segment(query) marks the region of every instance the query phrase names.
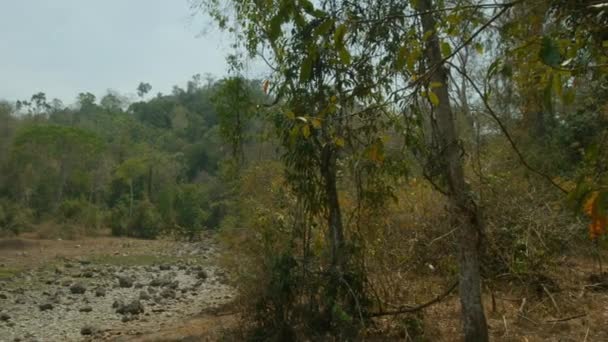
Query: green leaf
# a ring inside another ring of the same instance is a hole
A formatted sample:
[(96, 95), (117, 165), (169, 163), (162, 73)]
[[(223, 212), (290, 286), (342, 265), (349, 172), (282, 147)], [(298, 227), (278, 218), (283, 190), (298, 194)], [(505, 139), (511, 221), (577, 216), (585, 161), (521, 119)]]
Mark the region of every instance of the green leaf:
[(452, 54), (450, 53), (452, 52), (450, 44), (444, 41), (442, 41), (441, 44), (441, 51), (443, 56), (446, 57)]
[(317, 36), (323, 36), (327, 35), (330, 31), (334, 24), (334, 20), (332, 19), (325, 19), (314, 31)]
[(342, 47), (339, 51), (340, 61), (341, 59), (342, 64), (346, 64), (344, 65), (350, 64), (351, 58), (351, 56), (348, 50), (344, 47)]
[(341, 49), (344, 45), (344, 38), (347, 32), (347, 27), (345, 24), (341, 24), (341, 25), (337, 27), (335, 32), (334, 33), (334, 42), (337, 49)]
[(272, 41), (276, 41), (281, 34), (281, 26), (283, 23), (283, 19), (284, 21), (283, 15), (280, 13), (276, 15), (270, 20), (270, 22), (269, 39)]
[(560, 54), (559, 48), (555, 42), (551, 38), (547, 37), (543, 37), (542, 44), (541, 48), (539, 52), (539, 56), (542, 62), (547, 65), (553, 67), (559, 65), (560, 59), (561, 59)]
[(399, 49), (395, 63), (396, 70), (400, 70), (404, 68), (406, 64), (407, 60), (408, 52), (408, 48), (404, 45)]
[(421, 55), (422, 53), (422, 49), (421, 51), (420, 47), (416, 47), (410, 51), (407, 58), (407, 67), (410, 72), (415, 72), (415, 69), (416, 63)]
[(305, 58), (300, 67), (300, 82), (307, 82), (311, 77), (312, 71), (313, 57), (314, 56), (310, 55), (306, 58)]
[(474, 47), (478, 54), (483, 54), (484, 50), (484, 48), (483, 44), (479, 43), (476, 43), (474, 46)]
[(312, 15), (315, 13), (315, 9), (313, 3), (308, 0), (300, 0), (300, 5), (305, 12)]
[(439, 99), (435, 93), (431, 91), (428, 91), (428, 98), (430, 101), (434, 106), (438, 106), (440, 102)]

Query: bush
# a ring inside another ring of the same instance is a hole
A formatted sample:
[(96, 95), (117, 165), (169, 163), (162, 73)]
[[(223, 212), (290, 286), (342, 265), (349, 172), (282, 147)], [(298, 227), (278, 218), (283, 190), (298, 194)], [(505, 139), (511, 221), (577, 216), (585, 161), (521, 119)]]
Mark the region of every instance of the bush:
[(31, 230), (31, 223), (33, 216), (32, 210), (21, 206), (11, 201), (4, 199), (0, 200), (0, 234), (5, 234), (7, 233), (15, 235), (25, 231)]
[(108, 220), (107, 224), (111, 228), (111, 232), (113, 236), (123, 236), (127, 235), (129, 224), (129, 207), (128, 200), (123, 197), (116, 204), (111, 210), (107, 218)]
[(148, 239), (154, 239), (159, 235), (161, 228), (161, 217), (153, 203), (152, 203), (147, 199), (138, 201), (134, 207), (131, 219), (128, 226), (128, 235), (134, 237)]
[(191, 241), (195, 239), (202, 231), (206, 223), (209, 218), (208, 203), (206, 194), (200, 186), (195, 184), (188, 184), (180, 187), (176, 195), (174, 203), (175, 219), (176, 225), (180, 227), (180, 231)]
[(61, 203), (58, 209), (57, 217), (58, 223), (66, 223), (80, 225), (87, 229), (94, 229), (96, 230), (101, 228), (103, 220), (103, 211), (93, 204), (87, 201), (78, 199), (74, 200), (67, 200)]

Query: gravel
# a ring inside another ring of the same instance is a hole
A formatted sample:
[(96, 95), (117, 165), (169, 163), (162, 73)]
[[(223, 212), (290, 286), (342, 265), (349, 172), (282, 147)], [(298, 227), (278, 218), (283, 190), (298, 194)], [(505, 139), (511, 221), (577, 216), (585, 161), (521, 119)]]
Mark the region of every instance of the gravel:
[[(206, 266), (189, 273), (190, 268), (181, 267), (177, 264), (164, 263), (161, 271), (158, 266), (151, 272), (149, 266), (130, 266), (118, 267), (110, 265), (76, 261), (64, 263), (59, 274), (54, 268), (47, 270), (37, 270), (12, 279), (3, 285), (1, 299), (9, 299), (0, 302), (0, 341), (71, 341), (111, 339), (119, 330), (128, 334), (156, 331), (163, 325), (175, 324), (204, 310), (220, 306), (230, 301), (227, 297), (233, 298), (236, 294), (234, 288), (220, 282), (218, 276), (223, 271), (215, 266)], [(172, 257), (204, 255), (209, 261), (217, 253), (214, 247), (203, 249), (200, 243), (176, 244), (175, 254), (166, 255)], [(117, 286), (117, 273), (150, 285), (141, 288)], [(88, 270), (96, 273), (93, 278), (77, 278)], [(209, 278), (203, 283), (198, 277), (198, 271), (205, 271)], [(199, 285), (196, 292), (181, 293), (183, 289), (191, 289)], [(90, 270), (93, 265), (96, 271)]]

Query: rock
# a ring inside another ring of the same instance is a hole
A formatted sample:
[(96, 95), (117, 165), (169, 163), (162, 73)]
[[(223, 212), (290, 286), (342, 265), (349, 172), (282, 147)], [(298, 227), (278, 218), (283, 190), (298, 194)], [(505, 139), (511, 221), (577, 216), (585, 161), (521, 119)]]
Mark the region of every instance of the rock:
[(134, 288), (139, 289), (143, 288), (144, 285), (141, 283), (135, 283), (134, 286)]
[(80, 312), (84, 312), (87, 313), (92, 311), (94, 309), (90, 306), (86, 306), (79, 309)]
[(52, 304), (50, 303), (39, 304), (39, 309), (42, 311), (52, 310), (54, 308)]
[(125, 315), (126, 314), (136, 315), (144, 312), (144, 308), (140, 301), (138, 300), (133, 300), (132, 302), (126, 305), (119, 306), (117, 309), (117, 313)]
[(61, 285), (65, 287), (67, 287), (71, 285), (72, 283), (72, 281), (67, 279), (65, 279), (61, 281)]
[(202, 279), (203, 280), (207, 279), (208, 275), (207, 274), (204, 270), (201, 270), (197, 272), (196, 276), (198, 279)]
[(0, 316), (0, 321), (5, 321), (5, 322), (11, 319), (11, 316), (6, 313), (1, 313)]
[(141, 291), (139, 295), (139, 299), (142, 300), (150, 300), (151, 298), (151, 296), (146, 292), (145, 291)]
[(162, 271), (172, 270), (170, 269), (172, 269), (171, 265), (165, 264), (161, 264), (163, 265), (159, 265), (159, 269)]
[(178, 266), (178, 270), (186, 270), (187, 267), (185, 266), (187, 265), (181, 264), (179, 265)]
[(163, 286), (161, 287), (169, 286), (173, 283), (173, 279), (171, 276), (167, 275), (164, 276), (155, 278), (149, 283), (149, 285), (154, 287), (158, 287)]
[(123, 276), (119, 275), (118, 277), (119, 285), (120, 287), (125, 288), (129, 288), (133, 286), (133, 280), (131, 277), (127, 276)]
[(92, 335), (94, 333), (95, 329), (93, 327), (89, 326), (84, 326), (81, 330), (81, 335)]
[(26, 304), (26, 300), (22, 297), (20, 297), (16, 299), (15, 302), (17, 304), (21, 305)]
[(0, 299), (4, 299), (2, 300), (8, 299), (8, 296), (6, 294), (2, 293), (0, 293)]
[(106, 290), (104, 288), (98, 287), (95, 291), (95, 296), (98, 297), (105, 297), (106, 293)]
[(115, 300), (112, 305), (112, 308), (119, 308), (125, 305), (124, 304), (121, 300)]
[(86, 271), (81, 274), (81, 277), (88, 278), (92, 278), (94, 275), (95, 274), (91, 271)]
[(73, 294), (83, 294), (86, 292), (86, 288), (83, 284), (79, 283), (76, 283), (70, 287), (70, 292)]
[(160, 295), (162, 298), (169, 299), (167, 298), (175, 299), (176, 297), (176, 293), (174, 290), (167, 288), (162, 291), (161, 291)]

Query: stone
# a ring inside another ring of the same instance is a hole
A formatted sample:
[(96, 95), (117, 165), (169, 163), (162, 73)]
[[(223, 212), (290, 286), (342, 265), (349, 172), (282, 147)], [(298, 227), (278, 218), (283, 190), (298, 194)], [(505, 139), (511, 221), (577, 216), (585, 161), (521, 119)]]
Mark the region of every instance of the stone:
[(84, 326), (81, 330), (81, 335), (93, 335), (93, 334), (95, 330), (93, 327), (89, 326)]
[(117, 307), (117, 313), (125, 315), (126, 314), (136, 315), (144, 312), (144, 308), (140, 301), (138, 300), (133, 300), (131, 303)]
[(172, 270), (170, 269), (172, 269), (171, 265), (165, 264), (161, 264), (163, 265), (159, 265), (159, 269), (162, 271)]
[(4, 299), (2, 300), (8, 299), (8, 296), (6, 294), (2, 293), (0, 293), (0, 299)]
[(1, 313), (0, 316), (0, 321), (5, 321), (5, 322), (10, 320), (11, 318), (11, 316), (9, 314), (5, 313)]
[(161, 297), (167, 299), (172, 298), (170, 299), (175, 299), (176, 297), (176, 293), (174, 290), (167, 288), (160, 293), (160, 295)]
[(104, 288), (98, 287), (95, 291), (95, 296), (98, 297), (105, 297), (106, 293), (106, 290)]
[(95, 274), (91, 271), (86, 271), (81, 274), (81, 277), (86, 278), (92, 278), (94, 275)]
[(142, 300), (150, 300), (151, 298), (151, 296), (146, 292), (145, 291), (141, 291), (139, 295), (139, 299)]
[(207, 274), (204, 270), (201, 270), (197, 272), (196, 276), (198, 279), (202, 279), (203, 280), (207, 279), (208, 275)]
[(79, 283), (74, 283), (70, 288), (70, 292), (73, 294), (83, 294), (86, 292), (86, 288), (83, 284)]
[(92, 311), (94, 309), (90, 306), (85, 306), (79, 309), (80, 312), (84, 312), (87, 313)]
[(112, 305), (112, 308), (118, 308), (124, 306), (124, 303), (120, 300), (115, 300)]
[(52, 310), (55, 307), (50, 303), (39, 304), (39, 309), (42, 311)]
[(133, 286), (133, 280), (131, 277), (127, 276), (120, 275), (117, 277), (119, 282), (119, 286), (123, 288), (129, 288)]

